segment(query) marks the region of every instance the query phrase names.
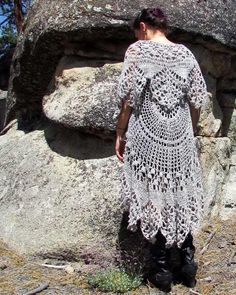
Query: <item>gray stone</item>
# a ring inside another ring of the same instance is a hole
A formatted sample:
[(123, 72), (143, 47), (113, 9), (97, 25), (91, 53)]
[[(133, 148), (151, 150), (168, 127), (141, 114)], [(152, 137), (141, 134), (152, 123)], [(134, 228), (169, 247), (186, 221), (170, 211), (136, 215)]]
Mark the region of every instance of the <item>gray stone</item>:
[(233, 214), (234, 215), (236, 216), (236, 154), (234, 153), (231, 158), (231, 162), (230, 167), (229, 174), (226, 182), (222, 189), (222, 194), (223, 198), (222, 198), (220, 214), (221, 218), (225, 220), (226, 219), (232, 218)]
[(229, 138), (225, 137), (220, 138), (206, 137), (202, 137), (198, 136), (196, 142), (199, 149), (199, 153), (201, 165), (203, 173), (203, 180), (206, 194), (206, 198), (205, 209), (206, 218), (210, 218), (217, 215), (221, 209), (222, 188), (228, 176), (229, 172), (231, 152), (231, 143)]
[[(18, 115), (21, 128), (25, 128), (29, 125), (29, 121), (37, 119), (42, 115), (41, 104), (49, 82), (52, 78), (57, 65), (60, 59), (66, 52), (70, 54), (74, 52), (81, 54), (87, 52), (96, 56), (112, 56), (114, 61), (122, 61), (125, 48), (135, 40), (131, 25), (134, 17), (142, 7), (156, 6), (157, 2), (152, 0), (144, 1), (132, 1), (124, 0), (119, 2), (98, 0), (89, 5), (86, 1), (73, 1), (63, 0), (59, 1), (43, 0), (35, 0), (31, 9), (25, 20), (22, 32), (19, 36), (12, 62), (12, 74), (9, 80), (9, 91), (7, 100), (6, 125), (14, 116)], [(189, 0), (181, 1), (181, 5), (177, 5), (173, 0), (162, 0), (157, 3), (168, 16), (170, 29), (170, 37), (177, 42), (203, 44), (208, 48), (233, 54), (236, 47), (236, 40), (234, 12), (236, 7), (235, 1), (227, 1), (227, 6), (220, 0), (215, 1), (208, 5), (202, 5)], [(100, 46), (103, 42), (105, 45), (108, 41), (109, 46)], [(208, 40), (203, 40), (205, 35)]]
[(115, 95), (115, 86), (122, 67), (122, 63), (104, 64), (104, 61), (82, 61), (75, 57), (68, 57), (64, 56), (60, 61), (56, 70), (55, 75), (49, 90), (49, 94), (43, 97), (43, 110), (46, 116), (53, 121), (58, 122), (66, 126), (82, 129), (87, 132), (98, 134), (98, 130), (104, 133), (108, 133), (115, 130), (115, 124), (113, 117), (117, 107), (117, 98)]
[[(82, 260), (92, 264), (101, 264), (106, 267), (109, 263), (113, 263), (117, 254), (117, 242), (122, 241), (125, 231), (118, 201), (120, 169), (122, 165), (115, 156), (115, 138), (106, 139), (93, 136), (89, 132), (101, 136), (100, 132), (107, 134), (114, 129), (113, 114), (115, 101), (113, 87), (127, 46), (136, 40), (130, 26), (134, 16), (143, 7), (156, 5), (156, 1), (122, 1), (116, 2), (97, 0), (88, 5), (87, 1), (67, 1), (35, 0), (32, 9), (25, 20), (23, 30), (19, 36), (12, 62), (12, 68), (7, 96), (6, 117), (5, 123), (15, 122), (4, 135), (0, 136), (1, 180), (0, 187), (0, 227), (1, 237), (12, 247), (20, 252), (44, 257)], [(235, 141), (234, 106), (223, 108), (226, 98), (219, 98), (222, 93), (236, 94), (235, 72), (234, 72), (236, 40), (234, 11), (236, 7), (235, 1), (228, 1), (227, 6), (218, 0), (207, 6), (183, 0), (178, 7), (172, 0), (158, 2), (169, 18), (170, 32), (169, 38), (190, 47), (196, 55), (205, 76), (211, 97), (211, 106), (201, 114), (197, 141), (206, 191), (206, 218), (210, 218), (220, 213), (228, 216), (235, 203), (233, 196), (236, 171), (231, 164), (231, 152), (236, 150)], [(126, 243), (132, 250), (141, 245), (128, 231)], [(46, 125), (40, 126), (44, 113)]]
[(116, 252), (116, 245), (120, 228), (121, 218), (118, 201), (119, 179), (120, 169), (122, 165), (114, 154), (114, 141), (107, 141), (67, 129), (62, 129), (57, 126), (50, 125), (45, 129), (27, 133), (17, 129), (16, 123), (6, 134), (0, 137), (1, 178), (0, 189), (0, 227), (1, 237), (8, 245), (21, 253), (34, 254), (45, 257), (63, 257), (67, 259), (90, 260), (95, 263), (112, 263)]
[[(88, 263), (104, 265), (112, 264), (117, 254), (117, 244), (124, 240), (124, 225), (118, 200), (119, 190), (119, 180), (122, 164), (115, 155), (114, 146), (114, 140), (105, 140), (51, 123), (47, 123), (43, 128), (27, 133), (18, 129), (16, 124), (4, 135), (0, 137), (1, 176), (0, 191), (0, 230), (2, 239), (11, 247), (24, 254), (40, 256), (44, 258), (60, 258), (74, 260), (82, 260)], [(220, 210), (219, 203), (223, 183), (228, 170), (230, 154), (230, 140), (226, 138), (218, 138), (196, 137), (197, 145), (199, 149), (201, 164), (203, 168), (206, 190), (207, 188), (206, 218), (212, 215), (212, 212)], [(134, 239), (128, 240), (131, 236), (129, 231), (126, 238), (128, 247), (134, 251), (136, 244), (140, 246), (141, 240)]]

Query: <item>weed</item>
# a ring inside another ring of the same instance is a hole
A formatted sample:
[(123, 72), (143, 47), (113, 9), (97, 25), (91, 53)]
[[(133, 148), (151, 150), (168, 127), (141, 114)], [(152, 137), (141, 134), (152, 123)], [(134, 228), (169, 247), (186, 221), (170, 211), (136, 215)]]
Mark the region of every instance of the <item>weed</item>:
[(124, 270), (119, 270), (110, 268), (109, 269), (97, 271), (95, 274), (88, 274), (88, 282), (92, 287), (96, 287), (102, 291), (119, 292), (123, 293), (137, 288), (137, 287), (141, 285), (142, 281), (142, 277), (140, 275), (136, 275), (134, 274), (130, 275), (123, 271)]

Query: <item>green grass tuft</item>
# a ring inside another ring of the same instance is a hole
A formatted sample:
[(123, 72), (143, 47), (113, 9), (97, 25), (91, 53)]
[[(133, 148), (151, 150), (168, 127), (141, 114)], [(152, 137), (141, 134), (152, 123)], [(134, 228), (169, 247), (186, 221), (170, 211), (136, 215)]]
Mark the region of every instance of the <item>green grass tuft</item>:
[(99, 270), (94, 274), (88, 274), (87, 281), (88, 279), (88, 284), (101, 290), (102, 291), (119, 292), (123, 293), (135, 289), (142, 284), (142, 276), (133, 274), (131, 275), (128, 274), (122, 270), (118, 270), (114, 269), (110, 268), (112, 269), (107, 269), (103, 271)]

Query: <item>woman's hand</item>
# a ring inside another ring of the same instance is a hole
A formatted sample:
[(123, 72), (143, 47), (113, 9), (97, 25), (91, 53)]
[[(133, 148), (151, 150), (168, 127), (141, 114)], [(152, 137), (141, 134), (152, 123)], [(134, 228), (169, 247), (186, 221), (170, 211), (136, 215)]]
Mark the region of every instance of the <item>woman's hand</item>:
[(116, 140), (115, 148), (116, 154), (118, 158), (121, 162), (125, 162), (123, 161), (123, 157), (125, 146), (125, 141), (123, 137), (124, 136), (117, 135)]

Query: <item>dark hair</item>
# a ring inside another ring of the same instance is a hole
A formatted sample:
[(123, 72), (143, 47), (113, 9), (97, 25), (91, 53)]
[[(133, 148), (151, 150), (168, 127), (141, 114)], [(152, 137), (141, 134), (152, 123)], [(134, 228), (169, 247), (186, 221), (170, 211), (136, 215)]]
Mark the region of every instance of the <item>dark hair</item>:
[(167, 18), (164, 13), (160, 8), (145, 8), (140, 12), (139, 12), (133, 22), (133, 29), (135, 29), (139, 30), (139, 26), (140, 22), (143, 22), (151, 26), (164, 32), (165, 33), (167, 32), (168, 28)]

